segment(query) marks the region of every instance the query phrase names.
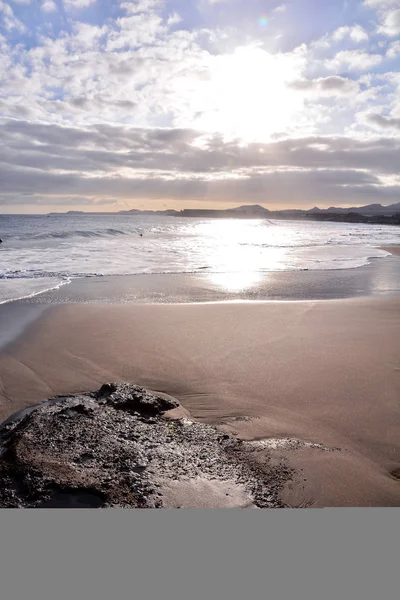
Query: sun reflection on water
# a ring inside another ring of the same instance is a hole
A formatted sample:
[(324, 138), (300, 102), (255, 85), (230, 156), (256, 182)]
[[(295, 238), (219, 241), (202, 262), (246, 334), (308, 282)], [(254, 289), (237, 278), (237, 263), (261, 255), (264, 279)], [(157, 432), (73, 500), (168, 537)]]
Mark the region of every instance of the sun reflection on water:
[(280, 238), (280, 234), (285, 235), (284, 230), (277, 225), (265, 220), (241, 220), (226, 219), (199, 223), (196, 228), (203, 239), (202, 255), (210, 283), (230, 292), (245, 291), (260, 284), (266, 277), (266, 272), (284, 269), (284, 258), (287, 253), (287, 248), (279, 247), (279, 243), (284, 245), (285, 240)]
[(240, 272), (216, 273), (209, 273), (208, 278), (212, 284), (228, 292), (242, 292), (257, 286), (266, 277), (260, 272), (252, 271), (248, 272), (238, 271)]

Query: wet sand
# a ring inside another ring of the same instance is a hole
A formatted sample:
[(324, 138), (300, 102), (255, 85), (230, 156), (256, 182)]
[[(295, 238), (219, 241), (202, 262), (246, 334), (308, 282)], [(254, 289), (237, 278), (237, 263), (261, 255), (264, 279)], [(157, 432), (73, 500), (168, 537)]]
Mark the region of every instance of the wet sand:
[(384, 246), (380, 247), (380, 249), (391, 253), (392, 254), (398, 256), (400, 256), (400, 245), (393, 245), (391, 246)]
[(27, 330), (22, 338), (7, 347), (0, 356), (0, 418), (5, 418), (14, 411), (54, 395), (95, 389), (105, 381), (126, 380), (176, 397), (194, 419), (217, 425), (231, 434), (264, 446), (278, 463), (282, 457), (298, 470), (294, 480), (288, 483), (282, 496), (284, 501), (292, 506), (400, 506), (400, 482), (397, 475), (400, 466), (400, 298), (384, 298), (302, 302), (230, 303), (178, 305), (99, 305), (67, 304), (50, 308)]
[[(387, 255), (379, 259), (371, 259), (370, 264), (358, 268), (326, 270), (245, 272), (209, 273), (205, 271), (193, 273), (158, 274), (145, 274), (80, 278), (72, 280), (69, 284), (20, 302), (24, 306), (48, 304), (73, 303), (119, 304), (147, 304), (194, 303), (229, 301), (314, 300), (346, 299), (358, 297), (387, 297), (393, 295), (400, 295), (400, 257), (392, 255), (396, 246), (383, 248)], [(0, 307), (0, 325), (4, 307), (8, 312), (10, 305)]]

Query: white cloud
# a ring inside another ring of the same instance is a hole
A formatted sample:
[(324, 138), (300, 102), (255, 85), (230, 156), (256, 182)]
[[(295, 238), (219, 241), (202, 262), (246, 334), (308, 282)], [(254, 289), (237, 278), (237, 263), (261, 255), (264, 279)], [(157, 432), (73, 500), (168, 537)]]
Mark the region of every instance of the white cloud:
[(364, 0), (364, 5), (367, 7), (380, 9), (384, 9), (389, 7), (396, 6), (399, 4), (399, 0)]
[[(379, 183), (373, 174), (398, 168), (398, 151), (381, 141), (384, 151), (372, 144), (366, 148), (352, 139), (338, 141), (337, 135), (344, 132), (375, 140), (382, 134), (393, 140), (399, 132), (396, 122), (399, 108), (395, 100), (395, 83), (382, 80), (372, 72), (355, 79), (342, 73), (370, 70), (386, 57), (357, 50), (352, 42), (367, 42), (367, 33), (360, 25), (345, 26), (324, 37), (326, 44), (303, 45), (291, 52), (269, 52), (255, 42), (238, 43), (236, 36), (229, 49), (223, 44), (230, 43), (230, 30), (190, 31), (170, 26), (181, 21), (179, 14), (157, 9), (170, 6), (162, 0), (121, 1), (122, 15), (97, 26), (75, 21), (57, 38), (38, 37), (38, 43), (28, 47), (7, 45), (6, 38), (0, 38), (0, 67), (3, 88), (0, 103), (0, 112), (13, 122), (5, 131), (14, 134), (8, 146), (0, 147), (0, 178), (5, 170), (5, 186), (10, 194), (13, 187), (23, 193), (31, 188), (37, 193), (67, 194), (72, 186), (78, 199), (110, 194), (129, 198), (135, 185), (144, 196), (199, 198), (207, 185), (216, 200), (240, 194), (250, 198), (268, 192), (285, 201), (285, 186), (304, 186), (304, 197), (318, 193), (336, 195), (337, 184), (362, 186), (367, 197)], [(383, 50), (389, 58), (398, 51), (398, 42), (385, 39)], [(16, 18), (8, 4), (0, 0), (0, 17)], [(77, 8), (91, 5), (91, 0), (65, 0), (66, 5)], [(355, 114), (366, 106), (371, 117), (358, 120)], [(331, 49), (336, 39), (344, 49), (334, 57)], [(42, 10), (54, 5), (54, 0), (39, 0)], [(336, 72), (327, 77), (326, 64)]]
[(327, 68), (338, 71), (346, 68), (352, 71), (365, 71), (378, 65), (382, 62), (383, 58), (380, 54), (369, 54), (369, 53), (357, 50), (343, 50), (336, 54), (334, 58), (326, 62)]
[(179, 23), (182, 22), (182, 17), (177, 13), (175, 12), (169, 16), (167, 22), (168, 25), (171, 26)]
[(98, 0), (64, 0), (64, 5), (65, 3), (66, 8), (85, 8), (95, 3)]
[(81, 51), (98, 50), (98, 44), (101, 37), (107, 32), (107, 28), (105, 26), (101, 28), (81, 22), (75, 22), (73, 26), (74, 36), (70, 39), (71, 49), (76, 52)]
[(400, 34), (400, 8), (389, 12), (384, 15), (382, 19), (382, 24), (378, 28), (377, 32), (390, 37), (394, 37)]
[(349, 37), (353, 41), (358, 43), (359, 42), (365, 41), (369, 39), (367, 32), (360, 25), (356, 25), (352, 27), (347, 26), (343, 26), (337, 29), (332, 35), (332, 39), (335, 41), (342, 41), (345, 37)]
[(41, 5), (41, 9), (43, 12), (50, 13), (54, 12), (57, 10), (57, 6), (54, 1), (55, 0), (44, 0), (43, 4)]
[(397, 57), (400, 53), (400, 41), (395, 41), (390, 44), (386, 54), (388, 58), (393, 59)]
[(125, 48), (136, 48), (142, 45), (149, 45), (156, 42), (158, 36), (164, 33), (166, 28), (162, 24), (162, 18), (154, 13), (145, 14), (143, 13), (117, 19), (116, 23), (118, 28), (109, 33), (106, 47), (107, 51), (113, 51)]
[(146, 13), (156, 10), (160, 8), (164, 5), (165, 0), (131, 0), (129, 1), (125, 1), (120, 4), (121, 8), (129, 14), (133, 14)]
[(25, 27), (19, 19), (15, 16), (11, 6), (2, 0), (0, 0), (0, 19), (2, 18), (4, 25), (5, 29), (10, 30), (16, 29), (21, 32), (25, 31)]

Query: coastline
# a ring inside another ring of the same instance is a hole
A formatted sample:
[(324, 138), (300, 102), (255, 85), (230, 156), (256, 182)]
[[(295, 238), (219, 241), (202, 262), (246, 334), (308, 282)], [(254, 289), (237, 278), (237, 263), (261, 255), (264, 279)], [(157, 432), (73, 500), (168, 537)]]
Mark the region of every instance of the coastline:
[(277, 462), (283, 458), (296, 469), (296, 478), (284, 488), (283, 499), (289, 506), (400, 506), (400, 486), (394, 474), (400, 465), (398, 434), (400, 423), (400, 362), (400, 297), (318, 301), (187, 304), (125, 304), (74, 304), (54, 305), (29, 326), (22, 337), (7, 346), (0, 355), (1, 418), (53, 395), (93, 390), (106, 381), (129, 381), (177, 398), (193, 419), (216, 426), (240, 439), (256, 441), (261, 439)]
[(246, 271), (230, 272), (208, 272), (204, 270), (190, 273), (146, 273), (130, 275), (110, 275), (75, 278), (65, 285), (46, 291), (34, 296), (8, 302), (0, 305), (0, 320), (9, 306), (24, 305), (62, 304), (67, 303), (147, 304), (192, 303), (238, 301), (275, 301), (346, 299), (357, 297), (387, 297), (393, 295), (400, 295), (400, 262), (398, 252), (399, 246), (387, 246), (381, 249), (388, 253), (385, 257), (371, 259), (368, 265), (343, 269), (321, 270)]

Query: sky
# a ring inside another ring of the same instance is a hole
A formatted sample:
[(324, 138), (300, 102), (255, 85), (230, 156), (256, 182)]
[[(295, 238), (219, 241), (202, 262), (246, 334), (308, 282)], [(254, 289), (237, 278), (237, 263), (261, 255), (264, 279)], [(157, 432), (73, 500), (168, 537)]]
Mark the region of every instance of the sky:
[(112, 211), (133, 208), (146, 209), (221, 208), (243, 204), (261, 204), (270, 209), (361, 205), (378, 202), (386, 205), (400, 200), (400, 0), (11, 0), (0, 0), (0, 213), (38, 213), (69, 210)]

